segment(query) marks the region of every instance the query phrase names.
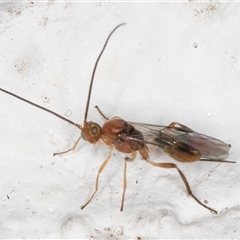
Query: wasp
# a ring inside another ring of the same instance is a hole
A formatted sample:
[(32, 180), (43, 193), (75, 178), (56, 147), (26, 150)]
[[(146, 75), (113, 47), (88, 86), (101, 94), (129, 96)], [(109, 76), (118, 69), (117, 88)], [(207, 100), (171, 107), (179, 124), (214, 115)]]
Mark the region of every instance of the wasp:
[(124, 160), (124, 167), (123, 190), (120, 210), (123, 211), (126, 187), (127, 189), (127, 163), (134, 161), (138, 152), (141, 158), (153, 166), (163, 168), (173, 168), (177, 170), (184, 184), (188, 194), (199, 204), (217, 215), (217, 211), (203, 203), (193, 194), (186, 177), (176, 164), (168, 162), (156, 162), (150, 159), (149, 154), (149, 146), (153, 145), (158, 147), (171, 157), (177, 161), (188, 163), (190, 162), (203, 161), (235, 163), (236, 162), (226, 160), (231, 146), (215, 138), (202, 134), (198, 133), (184, 125), (174, 122), (168, 126), (164, 126), (126, 121), (119, 117), (108, 118), (103, 113), (96, 105), (98, 111), (106, 121), (102, 127), (97, 123), (87, 120), (93, 85), (95, 75), (99, 61), (113, 33), (121, 26), (125, 25), (125, 22), (115, 27), (108, 36), (100, 53), (98, 56), (94, 66), (90, 82), (84, 117), (83, 125), (78, 124), (66, 118), (51, 110), (41, 106), (15, 94), (4, 89), (0, 88), (1, 91), (36, 107), (48, 112), (78, 128), (82, 133), (72, 147), (65, 151), (54, 153), (53, 156), (64, 154), (74, 150), (77, 146), (80, 140), (82, 139), (92, 144), (102, 141), (109, 146), (109, 153), (107, 157), (103, 162), (99, 168), (98, 173), (96, 178), (95, 189), (85, 204), (80, 207), (83, 209), (91, 202), (98, 190), (100, 175), (108, 163), (112, 155), (114, 149), (127, 154)]

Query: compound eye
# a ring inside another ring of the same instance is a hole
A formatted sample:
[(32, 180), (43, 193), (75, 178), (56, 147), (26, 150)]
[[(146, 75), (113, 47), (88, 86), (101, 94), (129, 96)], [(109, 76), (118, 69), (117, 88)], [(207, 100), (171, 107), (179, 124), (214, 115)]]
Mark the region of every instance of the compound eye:
[(101, 135), (101, 128), (97, 123), (91, 122), (87, 122), (84, 126), (81, 132), (81, 135), (84, 140), (89, 142), (91, 143), (95, 143), (100, 139)]
[(97, 136), (100, 132), (101, 129), (99, 125), (94, 123), (92, 123), (90, 127), (90, 135), (93, 137)]

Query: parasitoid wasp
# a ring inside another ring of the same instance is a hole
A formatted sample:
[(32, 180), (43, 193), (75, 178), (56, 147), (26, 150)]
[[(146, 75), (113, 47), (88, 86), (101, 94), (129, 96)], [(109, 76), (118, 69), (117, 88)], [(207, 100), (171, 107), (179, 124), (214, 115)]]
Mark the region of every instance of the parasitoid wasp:
[(180, 123), (174, 122), (168, 126), (164, 126), (125, 121), (119, 117), (107, 118), (96, 105), (98, 111), (106, 121), (102, 127), (98, 124), (91, 121), (87, 121), (88, 113), (94, 78), (99, 61), (113, 33), (121, 26), (125, 25), (125, 22), (115, 27), (108, 36), (100, 53), (98, 56), (93, 69), (89, 87), (85, 110), (83, 126), (72, 121), (58, 114), (53, 111), (32, 102), (4, 89), (0, 88), (1, 91), (36, 107), (48, 112), (69, 123), (77, 127), (81, 131), (81, 135), (74, 144), (73, 147), (65, 151), (54, 153), (53, 156), (67, 153), (74, 150), (78, 144), (81, 138), (90, 143), (94, 144), (101, 141), (109, 146), (110, 151), (107, 157), (100, 166), (95, 182), (95, 190), (85, 204), (80, 209), (84, 209), (90, 202), (98, 191), (99, 179), (101, 173), (109, 162), (114, 148), (119, 151), (131, 155), (124, 158), (124, 169), (123, 188), (120, 211), (123, 211), (125, 194), (127, 186), (127, 163), (134, 161), (138, 152), (145, 161), (156, 167), (165, 168), (175, 168), (178, 172), (186, 188), (188, 194), (199, 204), (217, 215), (217, 211), (209, 207), (203, 203), (193, 194), (186, 177), (176, 164), (167, 162), (155, 162), (150, 159), (148, 145), (153, 145), (158, 147), (174, 159), (181, 162), (186, 162), (205, 161), (235, 163), (234, 161), (226, 161), (231, 146), (219, 140), (196, 132)]

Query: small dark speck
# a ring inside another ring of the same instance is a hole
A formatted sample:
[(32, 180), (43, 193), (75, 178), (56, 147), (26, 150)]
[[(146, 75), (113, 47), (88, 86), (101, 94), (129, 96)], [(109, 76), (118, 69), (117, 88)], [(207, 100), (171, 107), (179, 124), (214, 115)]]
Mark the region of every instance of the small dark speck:
[(9, 200), (11, 198), (7, 195), (6, 195)]
[(96, 229), (93, 230), (98, 234), (102, 233), (99, 231), (101, 230)]
[(193, 45), (194, 48), (197, 48), (198, 46), (197, 42), (196, 44), (195, 42)]

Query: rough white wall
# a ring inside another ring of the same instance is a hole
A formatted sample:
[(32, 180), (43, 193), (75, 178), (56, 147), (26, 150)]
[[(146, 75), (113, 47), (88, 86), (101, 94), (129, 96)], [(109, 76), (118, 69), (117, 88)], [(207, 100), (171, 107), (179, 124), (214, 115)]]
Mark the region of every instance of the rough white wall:
[[(126, 120), (166, 125), (174, 121), (180, 122), (199, 132), (215, 137), (232, 144), (229, 159), (239, 161), (240, 90), (240, 33), (239, 29), (240, 3), (199, 3), (195, 2), (183, 3), (74, 3), (49, 1), (41, 3), (34, 2), (0, 3), (0, 87), (9, 90), (82, 124), (89, 82), (94, 63), (109, 32), (119, 23), (126, 22), (126, 26), (122, 27), (114, 34), (100, 63), (96, 74), (89, 115), (89, 119), (102, 124), (103, 120), (93, 107), (98, 104), (107, 116), (120, 116)], [(176, 171), (154, 168), (138, 158), (128, 166), (128, 187), (126, 193), (125, 208), (123, 212), (119, 211), (122, 191), (124, 154), (116, 152), (101, 176), (99, 193), (85, 209), (80, 211), (80, 207), (88, 199), (93, 190), (98, 167), (108, 154), (108, 149), (105, 145), (94, 146), (82, 141), (75, 152), (53, 158), (52, 153), (69, 148), (79, 136), (79, 130), (55, 117), (0, 92), (0, 114), (1, 118), (0, 159), (0, 238), (70, 238), (115, 239), (188, 238), (238, 238), (240, 233), (240, 194), (240, 175), (239, 164), (198, 163), (178, 165), (186, 175), (195, 194), (202, 201), (207, 201), (209, 206), (219, 211), (219, 215), (214, 215), (196, 203), (192, 198), (187, 196), (184, 185)], [(154, 161), (174, 161), (158, 150), (150, 153)]]

